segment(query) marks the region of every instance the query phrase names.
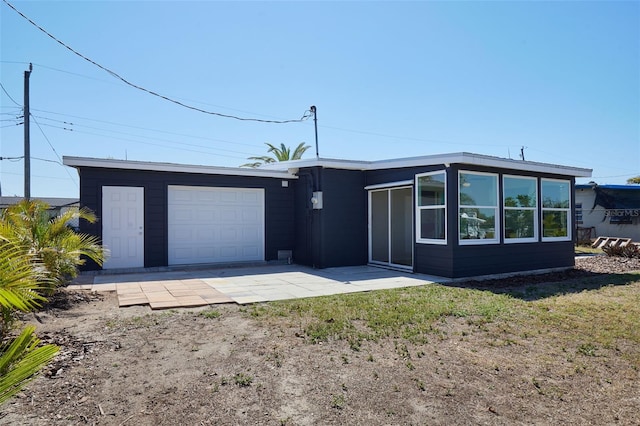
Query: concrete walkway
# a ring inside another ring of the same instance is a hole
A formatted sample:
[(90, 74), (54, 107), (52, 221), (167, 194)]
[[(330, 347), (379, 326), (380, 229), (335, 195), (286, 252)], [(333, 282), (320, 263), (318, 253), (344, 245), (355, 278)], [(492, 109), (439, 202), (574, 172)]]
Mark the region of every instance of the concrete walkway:
[(202, 306), (220, 303), (236, 303), (241, 304), (321, 296), (423, 285), (436, 282), (449, 282), (448, 278), (406, 273), (368, 266), (333, 268), (318, 270), (297, 265), (266, 265), (261, 266), (208, 269), (189, 269), (160, 272), (146, 272), (123, 274), (83, 276), (85, 283), (72, 285), (68, 288), (98, 291), (117, 291), (119, 306), (143, 305), (148, 304), (153, 309)]

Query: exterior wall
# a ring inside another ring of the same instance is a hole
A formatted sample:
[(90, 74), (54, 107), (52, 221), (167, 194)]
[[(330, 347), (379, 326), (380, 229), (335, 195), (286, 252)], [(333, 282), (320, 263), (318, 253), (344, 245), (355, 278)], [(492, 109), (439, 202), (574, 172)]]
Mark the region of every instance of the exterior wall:
[(322, 169), (320, 187), (323, 193), (323, 204), (319, 231), (321, 247), (319, 267), (328, 267), (362, 265), (368, 262), (367, 193), (364, 189), (365, 183), (365, 177), (363, 172), (359, 171), (328, 169)]
[(416, 174), (445, 169), (443, 164), (440, 166), (428, 166), (408, 168), (388, 169), (384, 169), (368, 171), (366, 173), (366, 186), (371, 185), (376, 185), (409, 180), (413, 181)]
[[(294, 201), (295, 181), (289, 180), (289, 187), (282, 187), (282, 179), (239, 176), (211, 175), (182, 173), (108, 169), (81, 167), (79, 171), (81, 178), (80, 196), (81, 204), (95, 212), (99, 219), (102, 215), (102, 186), (132, 186), (144, 188), (144, 207), (145, 239), (144, 243), (145, 267), (164, 266), (168, 265), (167, 200), (167, 186), (172, 185), (223, 187), (265, 188), (265, 260), (276, 260), (278, 250), (292, 250), (294, 246)], [(102, 223), (98, 220), (95, 224), (81, 223), (81, 231), (102, 238)], [(98, 269), (96, 264), (88, 264), (85, 269)]]
[(572, 241), (562, 242), (528, 243), (516, 244), (496, 244), (461, 246), (457, 245), (453, 252), (452, 267), (446, 277), (458, 278), (526, 271), (554, 268), (566, 268), (575, 266), (574, 244)]
[[(443, 165), (439, 166), (376, 170), (363, 172), (316, 168), (299, 171), (297, 209), (305, 204), (305, 212), (297, 211), (296, 262), (320, 268), (364, 264), (368, 263), (368, 192), (365, 186), (414, 180), (416, 174), (445, 169)], [(448, 170), (447, 189), (447, 245), (414, 243), (414, 272), (455, 278), (553, 268), (572, 267), (574, 263), (573, 237), (572, 241), (542, 242), (540, 235), (537, 242), (504, 244), (504, 235), (500, 232), (500, 241), (495, 244), (460, 245), (458, 238), (458, 185), (457, 178), (459, 170), (493, 173), (498, 174), (499, 190), (499, 206), (502, 206), (502, 178), (503, 174), (568, 180), (573, 186), (573, 179), (567, 176), (535, 174), (514, 170), (462, 165), (451, 165)], [(309, 201), (314, 190), (323, 190), (324, 206), (323, 210), (312, 210)], [(537, 211), (539, 230), (542, 222), (542, 213), (539, 207)], [(498, 223), (503, 224), (503, 210), (499, 208)], [(414, 212), (414, 230), (416, 221)]]
[[(479, 167), (473, 167), (465, 165), (454, 165), (449, 169), (447, 198), (448, 238), (448, 245), (451, 249), (451, 269), (444, 276), (456, 278), (554, 268), (573, 267), (575, 263), (574, 246), (575, 234), (570, 241), (542, 241), (541, 237), (542, 215), (539, 198), (537, 211), (539, 236), (537, 242), (510, 243), (504, 244), (504, 234), (501, 230), (499, 243), (461, 245), (459, 241), (458, 219), (457, 215), (459, 206), (457, 177), (459, 171), (472, 171), (498, 174), (499, 200), (498, 198), (499, 214), (498, 222), (501, 228), (504, 220), (503, 199), (502, 181), (503, 175), (526, 176), (530, 177), (569, 180), (572, 188), (574, 184), (574, 179), (566, 176), (550, 175), (543, 175), (516, 170)], [(572, 192), (572, 210), (569, 215), (569, 219), (573, 221), (575, 201)], [(416, 269), (417, 272), (432, 273), (429, 269)], [(538, 178), (538, 194), (540, 194), (540, 182)], [(569, 224), (569, 232), (573, 232), (571, 224)]]
[(606, 216), (606, 210), (603, 206), (595, 205), (596, 197), (595, 191), (591, 187), (587, 188), (576, 188), (575, 193), (576, 203), (582, 203), (582, 223), (577, 223), (577, 227), (584, 229), (593, 228), (591, 235), (592, 238), (601, 237), (613, 237), (630, 238), (635, 242), (640, 242), (640, 216), (635, 216), (631, 217), (632, 223), (623, 224), (611, 223), (611, 219)]
[[(299, 179), (296, 183), (296, 241), (293, 260), (297, 263), (317, 268), (362, 265), (367, 263), (367, 202), (363, 172), (357, 171), (318, 168), (314, 167), (299, 171), (298, 175)], [(311, 201), (314, 191), (323, 191), (323, 209), (314, 209)]]
[[(368, 192), (366, 186), (414, 180), (416, 174), (444, 169), (445, 165), (418, 167), (364, 171), (311, 167), (299, 169), (297, 180), (289, 180), (289, 187), (282, 187), (282, 179), (224, 175), (109, 169), (90, 167), (80, 167), (81, 184), (80, 193), (81, 205), (90, 208), (100, 217), (102, 209), (102, 186), (133, 186), (144, 187), (145, 253), (145, 267), (168, 265), (167, 202), (167, 186), (172, 185), (255, 188), (265, 188), (265, 260), (277, 259), (278, 250), (293, 250), (293, 260), (297, 263), (319, 268), (368, 264)], [(414, 248), (413, 268), (415, 272), (455, 278), (549, 268), (574, 266), (573, 241), (542, 242), (541, 237), (535, 242), (505, 244), (501, 231), (498, 243), (461, 245), (458, 239), (458, 170), (498, 173), (499, 206), (502, 206), (502, 178), (504, 174), (537, 177), (542, 177), (568, 180), (573, 187), (573, 179), (566, 176), (544, 175), (516, 170), (454, 164), (447, 168), (447, 243), (442, 245), (417, 243), (413, 234)], [(101, 237), (103, 225), (82, 222), (81, 231)], [(323, 209), (313, 209), (310, 199), (314, 191), (323, 191)], [(499, 208), (498, 223), (503, 224), (503, 210)], [(542, 223), (542, 212), (538, 206), (538, 224)], [(95, 269), (98, 265), (88, 265), (87, 269)], [(413, 224), (415, 230), (416, 220), (414, 208)], [(573, 209), (569, 218), (575, 217)]]
[(317, 221), (318, 212), (312, 209), (311, 199), (314, 189), (314, 174), (317, 172), (313, 170), (305, 170), (298, 173), (299, 178), (295, 183), (295, 241), (293, 253), (293, 261), (298, 264), (314, 267), (314, 263), (312, 238), (314, 234), (313, 229), (314, 222)]

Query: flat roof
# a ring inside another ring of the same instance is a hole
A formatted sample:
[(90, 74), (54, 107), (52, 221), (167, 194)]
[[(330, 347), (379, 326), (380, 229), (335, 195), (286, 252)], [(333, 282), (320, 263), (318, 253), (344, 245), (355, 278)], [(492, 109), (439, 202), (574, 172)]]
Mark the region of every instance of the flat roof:
[(580, 184), (576, 185), (576, 189), (592, 189), (596, 187), (604, 189), (621, 190), (635, 190), (640, 191), (640, 185), (638, 184), (619, 185), (613, 184), (609, 185), (609, 184), (600, 185), (596, 184), (592, 185), (593, 184)]
[(583, 168), (536, 162), (510, 159), (464, 152), (444, 154), (372, 161), (364, 161), (324, 158), (306, 159), (265, 164), (257, 168), (225, 167), (156, 162), (64, 156), (62, 164), (73, 167), (88, 167), (120, 169), (157, 171), (225, 175), (297, 179), (295, 175), (300, 168), (317, 167), (353, 170), (374, 170), (437, 165), (464, 164), (560, 175), (578, 177), (591, 177), (592, 169)]
[(200, 165), (139, 161), (112, 159), (105, 159), (82, 157), (63, 156), (63, 164), (67, 166), (76, 167), (89, 167), (115, 169), (138, 170), (169, 172), (206, 174), (259, 177), (287, 179), (297, 179), (298, 177), (285, 170), (273, 170), (262, 168), (221, 167)]
[(479, 154), (463, 152), (454, 153), (371, 161), (358, 161), (326, 158), (306, 159), (274, 163), (263, 165), (259, 169), (280, 170), (288, 170), (294, 174), (299, 168), (312, 167), (318, 167), (357, 170), (373, 170), (399, 168), (434, 165), (461, 164), (475, 165), (535, 172), (578, 177), (591, 177), (592, 169), (528, 161), (517, 160)]

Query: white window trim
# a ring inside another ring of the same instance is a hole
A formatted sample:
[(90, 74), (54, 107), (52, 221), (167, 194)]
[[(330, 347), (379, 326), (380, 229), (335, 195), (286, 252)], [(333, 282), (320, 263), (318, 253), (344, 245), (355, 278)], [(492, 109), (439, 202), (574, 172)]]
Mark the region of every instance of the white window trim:
[(393, 263), (391, 261), (391, 238), (389, 238), (387, 248), (389, 259), (387, 262), (373, 260), (372, 257), (373, 252), (372, 241), (372, 196), (373, 192), (387, 192), (389, 196), (387, 200), (388, 228), (389, 232), (391, 228), (391, 205), (390, 200), (391, 194), (391, 190), (402, 189), (413, 189), (412, 185), (414, 181), (402, 181), (403, 185), (399, 186), (394, 184), (390, 186), (380, 186), (374, 189), (369, 189), (368, 192), (368, 263), (372, 265), (378, 265), (401, 270), (413, 271), (415, 260), (415, 249), (412, 245), (412, 254), (411, 252), (412, 264), (410, 266)]
[[(501, 232), (499, 219), (500, 215), (499, 174), (496, 173), (480, 172), (464, 170), (459, 170), (458, 173), (457, 194), (458, 198), (457, 221), (457, 229), (458, 241), (460, 245), (479, 245), (500, 244), (500, 236)], [(496, 178), (496, 206), (473, 205), (471, 206), (465, 205), (463, 206), (460, 201), (460, 188), (461, 174), (472, 174), (477, 175), (492, 176)], [(488, 239), (460, 239), (460, 210), (464, 208), (491, 209), (495, 209), (494, 224), (494, 238)]]
[[(572, 186), (570, 180), (546, 178), (541, 178), (540, 187), (540, 205), (541, 211), (540, 215), (542, 220), (541, 227), (542, 242), (567, 241), (572, 241), (573, 237), (572, 230), (573, 225), (572, 210), (572, 201), (571, 192)], [(543, 183), (545, 181), (566, 183), (569, 189), (569, 208), (545, 208), (544, 205)], [(544, 224), (543, 217), (545, 211), (564, 211), (567, 215), (567, 236), (563, 237), (544, 237)]]
[[(507, 175), (506, 174), (502, 176), (503, 195), (502, 200), (503, 219), (502, 230), (504, 237), (504, 244), (525, 243), (539, 242), (539, 216), (538, 209), (540, 204), (539, 201), (538, 178), (529, 176)], [(536, 205), (533, 207), (508, 207), (504, 205), (505, 195), (505, 178), (521, 179), (534, 181), (536, 190)], [(505, 230), (506, 222), (505, 224), (507, 210), (529, 210), (534, 212), (534, 236), (530, 238), (507, 238)]]
[(401, 181), (379, 184), (372, 185), (366, 186), (363, 188), (366, 190), (375, 190), (393, 188), (405, 187), (409, 187), (413, 185), (414, 181), (412, 180), (404, 180), (406, 181)]
[[(415, 215), (416, 216), (415, 233), (416, 243), (424, 244), (443, 245), (447, 245), (448, 237), (447, 208), (448, 210), (447, 199), (447, 180), (448, 178), (446, 170), (440, 170), (436, 171), (424, 173), (415, 175), (414, 181)], [(419, 181), (420, 177), (437, 175), (440, 174), (444, 174), (444, 205), (420, 206)], [(434, 210), (437, 209), (444, 209), (444, 239), (433, 239), (421, 238), (420, 232), (421, 230), (421, 210)]]

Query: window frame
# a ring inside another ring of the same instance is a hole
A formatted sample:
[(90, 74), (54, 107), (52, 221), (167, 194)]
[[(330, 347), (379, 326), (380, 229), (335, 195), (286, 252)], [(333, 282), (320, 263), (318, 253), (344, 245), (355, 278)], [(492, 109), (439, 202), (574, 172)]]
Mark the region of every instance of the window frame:
[(584, 224), (583, 211), (583, 209), (582, 202), (576, 202), (575, 204), (574, 202), (575, 208), (575, 215), (574, 213), (575, 221), (576, 225), (580, 225)]
[[(538, 177), (517, 175), (504, 174), (502, 177), (502, 211), (503, 217), (502, 224), (503, 240), (505, 244), (524, 243), (534, 243), (539, 241), (540, 230), (539, 221), (539, 211), (540, 201), (538, 183)], [(515, 179), (529, 180), (534, 182), (536, 200), (534, 207), (509, 207), (505, 205), (506, 195), (505, 191), (506, 191), (505, 179), (510, 179), (508, 178)], [(533, 212), (534, 224), (533, 222), (534, 230), (533, 237), (521, 238), (508, 238), (506, 230), (506, 212), (510, 210), (527, 210)]]
[[(415, 237), (416, 243), (425, 244), (446, 245), (448, 242), (447, 193), (447, 188), (448, 174), (447, 170), (438, 170), (430, 172), (416, 174), (414, 179), (415, 195)], [(433, 176), (436, 175), (444, 175), (444, 197), (443, 204), (439, 205), (431, 205), (421, 206), (420, 203), (421, 199), (419, 177)], [(439, 239), (421, 238), (421, 227), (422, 217), (421, 212), (424, 210), (444, 210), (444, 239)]]
[[(461, 245), (477, 245), (500, 244), (501, 229), (500, 224), (500, 215), (501, 211), (500, 204), (500, 174), (498, 173), (471, 171), (469, 170), (458, 170), (457, 195), (458, 199), (457, 218), (457, 227), (458, 243)], [(461, 193), (460, 189), (461, 183), (461, 178), (463, 174), (490, 176), (495, 178), (495, 206), (475, 205), (462, 205), (460, 198)], [(494, 234), (493, 238), (475, 239), (462, 239), (460, 233), (461, 208), (494, 209)]]
[[(572, 241), (573, 237), (573, 233), (572, 226), (573, 228), (572, 207), (573, 203), (572, 196), (572, 188), (573, 188), (571, 180), (548, 178), (540, 178), (540, 215), (541, 219), (540, 230), (540, 234), (542, 242), (568, 241)], [(566, 183), (568, 190), (568, 198), (569, 204), (567, 208), (549, 207), (544, 207), (544, 181), (549, 182)], [(565, 212), (567, 219), (567, 235), (558, 237), (544, 237), (544, 212)]]

